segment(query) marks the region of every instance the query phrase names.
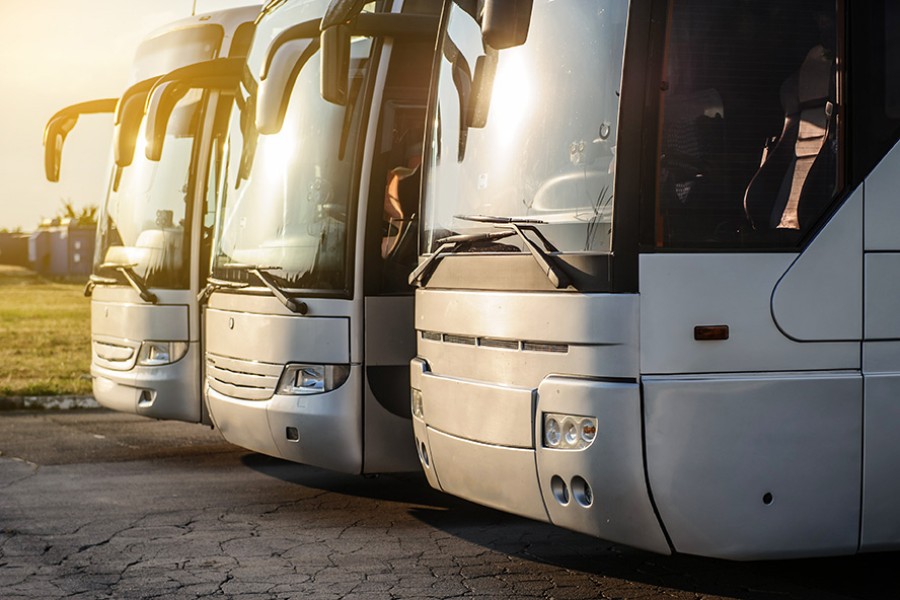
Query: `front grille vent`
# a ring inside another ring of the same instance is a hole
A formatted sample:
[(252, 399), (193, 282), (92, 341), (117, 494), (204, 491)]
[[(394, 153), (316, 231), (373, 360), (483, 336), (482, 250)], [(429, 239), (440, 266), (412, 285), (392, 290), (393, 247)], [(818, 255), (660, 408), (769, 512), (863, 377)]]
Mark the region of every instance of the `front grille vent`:
[(526, 341), (485, 337), (467, 336), (428, 331), (420, 331), (421, 338), (425, 341), (483, 347), (481, 348), (541, 353), (566, 353), (570, 350), (568, 344), (534, 341)]
[(212, 389), (224, 395), (245, 400), (265, 400), (272, 397), (283, 369), (283, 365), (238, 359), (207, 353), (207, 382)]

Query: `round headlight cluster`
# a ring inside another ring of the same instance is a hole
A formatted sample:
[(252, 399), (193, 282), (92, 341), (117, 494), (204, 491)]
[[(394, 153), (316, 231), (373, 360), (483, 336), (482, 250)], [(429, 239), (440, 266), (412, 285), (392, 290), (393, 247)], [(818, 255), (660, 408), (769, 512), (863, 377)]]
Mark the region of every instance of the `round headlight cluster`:
[(543, 422), (543, 445), (550, 448), (561, 449), (582, 449), (587, 447), (596, 439), (597, 427), (597, 419), (592, 417), (551, 413), (544, 413)]

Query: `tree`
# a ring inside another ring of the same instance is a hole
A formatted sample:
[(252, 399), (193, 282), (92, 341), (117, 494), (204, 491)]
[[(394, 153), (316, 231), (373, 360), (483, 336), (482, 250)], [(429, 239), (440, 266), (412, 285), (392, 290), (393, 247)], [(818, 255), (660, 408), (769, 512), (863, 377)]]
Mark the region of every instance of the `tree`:
[(82, 226), (95, 226), (97, 223), (98, 206), (93, 204), (83, 207), (80, 209), (76, 209), (72, 201), (70, 200), (61, 200), (62, 207), (58, 212), (58, 217), (62, 219), (70, 219), (75, 225)]

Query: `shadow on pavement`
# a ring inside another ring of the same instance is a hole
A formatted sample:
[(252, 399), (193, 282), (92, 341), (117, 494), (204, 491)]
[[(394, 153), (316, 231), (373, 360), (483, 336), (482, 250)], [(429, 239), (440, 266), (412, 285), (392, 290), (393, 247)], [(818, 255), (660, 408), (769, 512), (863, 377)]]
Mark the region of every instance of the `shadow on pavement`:
[(848, 599), (900, 599), (900, 553), (885, 553), (833, 558), (751, 562), (734, 562), (682, 555), (664, 556), (641, 551), (473, 504), (430, 488), (422, 474), (414, 473), (365, 477), (338, 473), (258, 454), (246, 454), (240, 461), (249, 468), (282, 481), (314, 489), (361, 498), (412, 504), (407, 510), (412, 517), (431, 527), (487, 549), (531, 561), (536, 561), (599, 577), (609, 577), (693, 593), (699, 597), (711, 595), (750, 600), (795, 599), (835, 600)]

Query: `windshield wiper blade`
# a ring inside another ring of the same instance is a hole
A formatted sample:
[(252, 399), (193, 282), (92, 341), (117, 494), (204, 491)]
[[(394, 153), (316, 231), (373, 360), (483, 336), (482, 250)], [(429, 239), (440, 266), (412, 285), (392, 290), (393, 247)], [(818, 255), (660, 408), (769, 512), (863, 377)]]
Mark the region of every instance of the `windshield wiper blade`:
[(219, 279), (212, 277), (207, 277), (207, 284), (202, 291), (198, 294), (197, 298), (198, 304), (204, 304), (215, 291), (225, 288), (234, 289), (241, 289), (249, 286), (249, 283), (241, 282), (235, 282)]
[(256, 276), (271, 293), (291, 311), (303, 315), (308, 314), (308, 305), (301, 300), (287, 295), (281, 287), (275, 282), (273, 276), (268, 272), (274, 270), (280, 270), (282, 267), (274, 266), (259, 266), (232, 262), (223, 265), (224, 268), (243, 270)]
[(547, 224), (545, 220), (513, 217), (507, 217), (487, 215), (454, 215), (454, 218), (461, 220), (494, 224), (508, 224), (512, 223), (519, 224)]
[(140, 298), (146, 302), (153, 304), (158, 304), (158, 297), (150, 291), (145, 280), (133, 269), (138, 265), (134, 264), (102, 263), (99, 268), (105, 268), (112, 269), (121, 273), (129, 284), (137, 291)]
[(408, 280), (409, 284), (414, 285), (418, 282), (427, 278), (436, 266), (439, 259), (446, 255), (454, 252), (463, 245), (487, 241), (494, 241), (515, 235), (513, 231), (496, 231), (492, 232), (467, 234), (458, 234), (447, 236), (436, 241), (440, 246), (414, 270), (410, 274)]
[[(533, 257), (555, 288), (559, 289), (567, 287), (570, 283), (569, 279), (548, 253), (553, 252), (559, 252), (555, 245), (546, 238), (536, 226), (548, 223), (539, 219), (534, 219), (485, 215), (456, 215), (455, 218), (462, 220), (492, 224), (497, 228), (510, 230), (520, 237)], [(543, 250), (526, 235), (525, 231), (532, 232), (539, 238), (543, 245)]]
[(274, 277), (267, 271), (280, 269), (280, 267), (252, 267), (247, 270), (256, 276), (272, 293), (280, 302), (292, 312), (302, 315), (306, 315), (309, 309), (307, 304), (303, 301), (287, 295), (284, 291), (274, 280)]

